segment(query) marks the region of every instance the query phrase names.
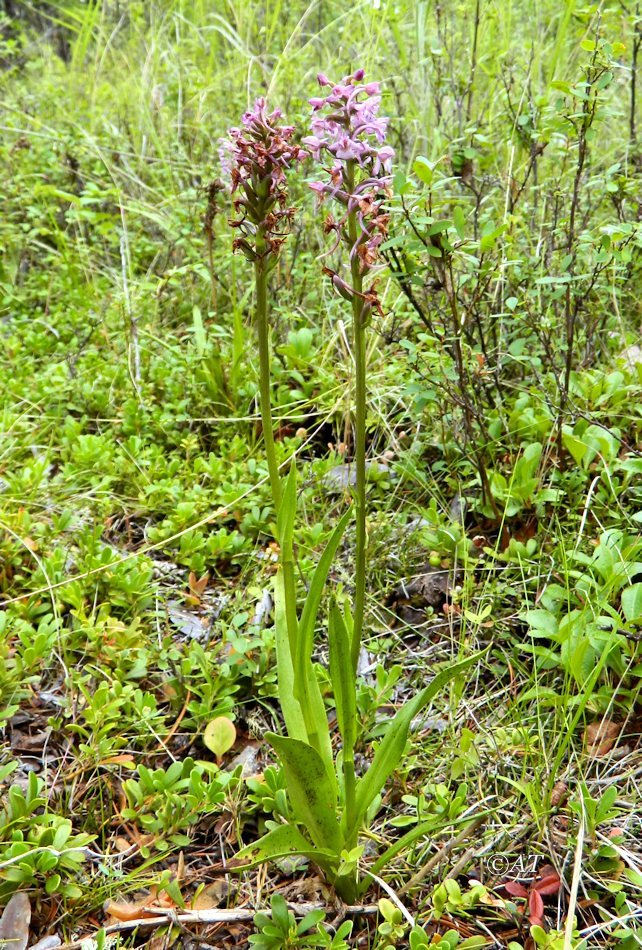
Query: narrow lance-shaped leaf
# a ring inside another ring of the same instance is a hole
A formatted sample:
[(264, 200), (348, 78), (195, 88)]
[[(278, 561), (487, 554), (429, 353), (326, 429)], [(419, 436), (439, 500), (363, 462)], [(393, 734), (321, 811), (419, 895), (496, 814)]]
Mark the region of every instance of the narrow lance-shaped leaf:
[(285, 596), (282, 569), (279, 569), (275, 578), (275, 632), (279, 699), (289, 737), (305, 741), (309, 740), (302, 711), (298, 700), (295, 696), (293, 659), (291, 654), (285, 609)]
[(295, 519), (296, 513), (296, 466), (294, 457), (291, 462), (290, 470), (286, 479), (280, 506), (277, 515), (277, 526), (278, 540), (282, 550), (292, 550)]
[(465, 224), (465, 216), (463, 210), (460, 206), (454, 207), (453, 216), (453, 220), (454, 226), (461, 241), (465, 240), (466, 233)]
[(329, 668), (336, 706), (338, 723), (344, 746), (344, 753), (352, 757), (356, 736), (356, 688), (355, 675), (351, 657), (351, 641), (342, 615), (336, 603), (332, 602), (330, 610), (328, 630), (329, 638)]
[(328, 541), (314, 572), (301, 617), (299, 628), (300, 643), (297, 670), (298, 676), (302, 679), (305, 662), (311, 657), (313, 649), (314, 633), (318, 611), (321, 599), (331, 565), (346, 528), (352, 516), (352, 510), (348, 508), (334, 529)]
[[(321, 599), (329, 570), (337, 549), (351, 516), (349, 509), (339, 521), (327, 543), (312, 577), (298, 629), (298, 638), (294, 668), (294, 696), (299, 702), (301, 710), (306, 713), (308, 740), (316, 747), (323, 759), (328, 775), (336, 791), (336, 784), (330, 735), (325, 707), (313, 666), (312, 657), (315, 624)], [(279, 691), (282, 695), (281, 685), (279, 680)], [(314, 729), (314, 736), (310, 734)]]
[(294, 572), (293, 540), (296, 511), (296, 466), (293, 458), (289, 474), (286, 480), (277, 518), (277, 528), (278, 538), (281, 550), (281, 563), (283, 570), (285, 593), (284, 605), (293, 664), (295, 671), (297, 667), (298, 635), (298, 621), (296, 605), (296, 592)]
[(481, 658), (483, 652), (451, 665), (436, 674), (425, 688), (399, 710), (387, 728), (385, 734), (376, 751), (371, 765), (366, 773), (360, 780), (357, 786), (356, 799), (355, 827), (351, 829), (352, 833), (358, 832), (368, 808), (382, 788), (402, 757), (411, 722), (425, 704), (431, 700), (450, 680)]
[(272, 733), (267, 733), (266, 738), (275, 749), (283, 765), (288, 793), (296, 819), (304, 825), (314, 844), (318, 848), (340, 854), (341, 850), (341, 841), (340, 830), (337, 818), (337, 795), (320, 754), (311, 746), (304, 742), (291, 738), (282, 737)]
[(328, 778), (335, 792), (337, 788), (330, 732), (326, 710), (320, 688), (312, 662), (307, 663), (307, 684), (306, 695), (308, 704), (306, 708), (310, 743), (317, 750), (324, 764)]

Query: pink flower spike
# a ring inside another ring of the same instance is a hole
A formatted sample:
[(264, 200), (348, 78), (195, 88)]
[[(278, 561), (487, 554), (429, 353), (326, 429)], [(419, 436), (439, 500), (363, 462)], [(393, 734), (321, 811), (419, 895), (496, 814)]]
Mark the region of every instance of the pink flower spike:
[[(333, 229), (337, 235), (337, 242), (323, 256), (333, 253), (342, 241), (349, 243), (351, 260), (358, 259), (361, 275), (370, 272), (378, 262), (380, 247), (387, 238), (389, 215), (382, 210), (382, 195), (390, 189), (391, 180), (387, 173), (391, 169), (394, 152), (391, 147), (384, 145), (389, 119), (378, 114), (381, 102), (380, 83), (361, 84), (365, 74), (364, 69), (358, 69), (334, 85), (321, 73), (318, 82), (332, 86), (326, 97), (315, 97), (310, 100), (312, 137), (303, 139), (303, 144), (311, 148), (316, 158), (329, 153), (333, 164), (325, 169), (330, 181), (324, 187), (322, 182), (311, 183), (310, 188), (318, 195), (318, 200), (333, 198), (344, 208), (342, 219), (330, 226), (326, 223), (326, 233)], [(348, 234), (348, 218), (356, 213), (359, 234), (356, 239)], [(370, 295), (376, 301), (376, 291)], [(368, 297), (367, 306), (373, 306)]]
[(331, 82), (326, 75), (322, 73), (317, 73), (317, 80), (320, 86), (329, 86), (333, 84)]
[[(289, 207), (285, 172), (303, 160), (307, 154), (301, 147), (291, 141), (294, 130), (292, 126), (279, 126), (278, 120), (283, 114), (277, 109), (268, 114), (265, 98), (259, 97), (254, 104), (254, 108), (243, 115), (243, 128), (230, 128), (228, 139), (222, 143), (219, 153), (223, 172), (230, 182), (231, 193), (236, 195), (234, 207), (239, 219), (229, 222), (243, 235), (234, 241), (233, 248), (242, 250), (250, 260), (257, 260), (259, 255), (277, 255), (289, 230), (295, 209)], [(255, 244), (255, 236), (259, 227), (263, 229), (265, 240), (259, 250)]]

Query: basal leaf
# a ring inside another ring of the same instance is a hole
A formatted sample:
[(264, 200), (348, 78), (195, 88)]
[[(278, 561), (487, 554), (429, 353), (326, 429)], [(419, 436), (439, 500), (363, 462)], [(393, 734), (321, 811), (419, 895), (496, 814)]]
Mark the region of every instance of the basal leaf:
[(337, 797), (336, 790), (327, 773), (325, 765), (320, 755), (313, 747), (302, 741), (292, 738), (282, 737), (272, 733), (267, 733), (266, 738), (275, 749), (284, 767), (287, 789), (296, 819), (303, 824), (316, 847), (339, 854), (342, 848), (339, 824), (337, 818)]
[[(349, 509), (337, 524), (329, 539), (313, 574), (298, 628), (297, 654), (294, 663), (294, 679), (293, 684), (294, 696), (302, 710), (307, 711), (307, 738), (318, 750), (324, 761), (330, 781), (336, 785), (334, 774), (331, 741), (325, 708), (312, 662), (314, 631), (320, 603), (330, 567), (352, 513)], [(295, 738), (302, 738), (293, 734), (288, 727), (288, 733)], [(279, 678), (279, 690), (282, 695), (281, 682)]]
[(336, 793), (336, 780), (330, 732), (326, 710), (318, 680), (311, 660), (307, 667), (307, 685), (306, 694), (308, 705), (309, 720), (307, 728), (309, 733), (309, 740), (320, 756), (325, 766), (329, 781)]
[(313, 861), (321, 867), (326, 869), (330, 867), (333, 857), (332, 853), (315, 848), (294, 825), (282, 825), (270, 831), (256, 842), (246, 846), (238, 852), (228, 866), (231, 870), (240, 870), (249, 869), (269, 860), (298, 855), (306, 857)]

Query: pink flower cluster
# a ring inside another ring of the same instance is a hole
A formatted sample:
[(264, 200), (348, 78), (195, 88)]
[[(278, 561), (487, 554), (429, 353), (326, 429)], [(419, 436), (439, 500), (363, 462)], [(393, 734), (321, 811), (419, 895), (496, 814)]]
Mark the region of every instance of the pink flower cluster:
[(277, 125), (283, 114), (277, 109), (268, 114), (265, 98), (258, 98), (252, 111), (247, 112), (242, 116), (243, 128), (230, 128), (229, 133), (230, 138), (222, 141), (220, 151), (221, 164), (224, 172), (231, 179), (231, 193), (240, 192), (234, 201), (234, 207), (240, 218), (230, 221), (231, 226), (238, 228), (243, 236), (234, 241), (234, 250), (241, 249), (250, 260), (277, 253), (285, 238), (295, 210), (287, 205), (286, 170), (308, 156), (304, 149), (291, 141), (295, 127)]
[[(318, 75), (318, 82), (323, 87), (330, 87), (330, 91), (326, 97), (316, 97), (309, 100), (314, 110), (311, 125), (313, 134), (303, 140), (318, 161), (323, 149), (340, 162), (354, 160), (362, 167), (367, 167), (372, 177), (378, 177), (383, 172), (390, 172), (394, 153), (392, 148), (384, 144), (387, 132), (388, 118), (378, 115), (381, 102), (380, 84), (376, 82), (362, 84), (364, 70), (360, 69), (351, 75), (343, 78), (341, 83), (334, 84), (323, 74)], [(333, 170), (336, 176), (341, 175), (341, 165), (336, 165)]]
[(391, 171), (394, 151), (385, 141), (389, 118), (378, 115), (381, 102), (380, 84), (376, 82), (364, 83), (364, 69), (359, 69), (335, 85), (323, 74), (318, 75), (319, 85), (330, 90), (326, 96), (309, 99), (313, 109), (311, 125), (313, 134), (302, 140), (318, 161), (324, 152), (330, 156), (332, 164), (327, 170), (330, 181), (311, 181), (310, 186), (321, 202), (327, 196), (333, 197), (346, 207), (346, 212), (338, 223), (330, 216), (326, 221), (326, 230), (336, 232), (335, 250), (343, 237), (347, 241), (347, 220), (352, 211), (357, 213), (358, 237), (349, 252), (359, 258), (361, 274), (367, 272), (377, 261), (380, 246), (387, 236), (389, 215), (382, 210), (383, 201), (391, 186)]

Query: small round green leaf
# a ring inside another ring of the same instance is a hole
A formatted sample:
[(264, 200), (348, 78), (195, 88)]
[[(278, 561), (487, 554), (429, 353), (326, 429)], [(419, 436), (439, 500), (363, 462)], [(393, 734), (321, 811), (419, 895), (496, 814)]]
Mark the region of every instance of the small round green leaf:
[(642, 621), (642, 583), (636, 583), (622, 591), (621, 600), (622, 610), (627, 621), (633, 623)]
[(210, 721), (205, 728), (203, 735), (203, 740), (208, 749), (214, 753), (219, 760), (233, 745), (236, 739), (236, 730), (234, 725), (231, 720), (224, 716), (220, 716)]

